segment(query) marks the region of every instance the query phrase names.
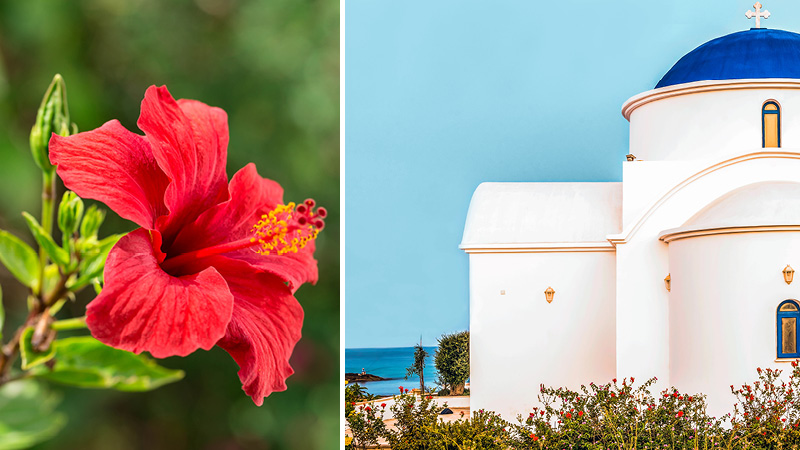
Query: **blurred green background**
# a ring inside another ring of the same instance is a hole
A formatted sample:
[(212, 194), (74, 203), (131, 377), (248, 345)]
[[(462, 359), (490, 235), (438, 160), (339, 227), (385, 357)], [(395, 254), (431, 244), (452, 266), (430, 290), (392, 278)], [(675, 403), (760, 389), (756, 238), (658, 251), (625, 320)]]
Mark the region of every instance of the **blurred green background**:
[[(175, 98), (194, 98), (228, 111), (230, 135), (228, 175), (254, 160), (261, 175), (279, 181), (285, 189), (287, 202), (313, 197), (331, 213), (316, 244), (321, 279), (316, 286), (303, 286), (296, 294), (305, 311), (304, 333), (290, 361), (296, 372), (288, 381), (288, 391), (272, 394), (259, 409), (242, 391), (235, 362), (220, 349), (160, 361), (165, 366), (186, 371), (185, 380), (145, 394), (54, 387), (65, 395), (59, 410), (69, 414), (69, 423), (56, 439), (36, 447), (44, 449), (326, 449), (339, 447), (339, 165), (339, 4), (337, 0), (174, 0), (168, 1), (146, 0), (5, 0), (0, 3), (0, 207), (0, 226), (32, 242), (19, 213), (24, 209), (39, 215), (40, 176), (29, 154), (27, 139), (41, 96), (55, 73), (62, 73), (67, 83), (71, 117), (83, 132), (115, 118), (134, 132), (144, 91), (150, 84), (167, 85)], [(9, 312), (5, 333), (13, 332), (24, 318), (26, 291), (1, 267), (0, 278)], [(132, 224), (110, 214), (100, 234), (134, 229)], [(81, 316), (91, 295), (86, 294), (59, 316)]]

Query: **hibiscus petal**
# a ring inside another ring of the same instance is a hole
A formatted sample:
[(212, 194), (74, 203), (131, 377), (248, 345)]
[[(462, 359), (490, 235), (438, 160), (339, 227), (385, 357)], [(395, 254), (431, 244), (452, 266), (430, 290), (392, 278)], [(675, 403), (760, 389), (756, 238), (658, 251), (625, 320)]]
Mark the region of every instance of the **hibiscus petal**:
[(218, 256), (212, 264), (223, 274), (235, 298), (233, 314), (225, 337), (216, 344), (231, 355), (240, 367), (238, 374), (244, 390), (259, 407), (270, 393), (287, 389), (285, 381), (293, 372), (289, 360), (294, 347), (300, 338), (303, 318), (303, 310), (286, 285), (278, 278), (270, 274), (255, 272), (244, 263)]
[(218, 203), (227, 199), (227, 178), (225, 170), (228, 140), (227, 115), (223, 110), (208, 106), (200, 102), (187, 100), (176, 102), (165, 86), (158, 87), (152, 86), (146, 91), (137, 125), (144, 131), (159, 165), (172, 181), (166, 191), (164, 202), (171, 213), (159, 221), (158, 226), (166, 241), (171, 241), (178, 229), (184, 224), (196, 218), (201, 212)]
[[(233, 177), (229, 185), (230, 199), (213, 207), (204, 213), (194, 222), (185, 226), (181, 231), (170, 248), (169, 253), (180, 254), (229, 242), (252, 236), (252, 229), (262, 215), (275, 208), (277, 204), (282, 203), (283, 190), (278, 183), (260, 176), (254, 164), (250, 163), (238, 171)], [(231, 258), (246, 261), (259, 270), (267, 271), (290, 283), (293, 291), (305, 282), (315, 283), (318, 277), (317, 262), (313, 257), (314, 245), (313, 240), (297, 253), (291, 253), (283, 255), (261, 255), (248, 248), (227, 254)]]
[(226, 171), (227, 149), (229, 141), (228, 116), (224, 109), (209, 106), (199, 101), (180, 98), (177, 102), (181, 110), (187, 117), (192, 129), (197, 155), (197, 170), (196, 179), (202, 186), (195, 186), (196, 190), (205, 189), (206, 197), (213, 193), (222, 197), (218, 200), (214, 200), (214, 204), (227, 199), (227, 186), (228, 180)]
[(224, 278), (212, 266), (192, 275), (173, 277), (161, 270), (157, 263), (151, 239), (147, 230), (137, 229), (121, 239), (110, 252), (105, 269), (105, 285), (101, 294), (87, 306), (87, 324), (94, 337), (110, 346), (138, 353), (148, 350), (154, 357), (161, 358), (177, 355), (185, 356), (200, 348), (208, 350), (224, 335), (233, 311), (233, 297)]
[(66, 186), (82, 197), (101, 201), (122, 217), (152, 230), (156, 218), (167, 212), (163, 200), (164, 192), (169, 181), (154, 159), (150, 145), (144, 137), (128, 131), (115, 119), (97, 129), (66, 137), (53, 135), (49, 144), (51, 162), (57, 166), (57, 172)]
[(292, 292), (296, 292), (302, 284), (307, 282), (315, 285), (318, 280), (318, 266), (317, 261), (313, 256), (315, 249), (315, 241), (312, 240), (296, 253), (289, 253), (281, 255), (262, 255), (252, 252), (248, 252), (243, 250), (230, 255), (248, 262), (255, 268), (271, 273), (283, 279), (288, 282)]
[(250, 163), (238, 171), (233, 177), (229, 185), (229, 200), (219, 204), (206, 211), (193, 222), (188, 224), (182, 229), (170, 248), (171, 252), (178, 254), (201, 248), (205, 248), (241, 238), (251, 234), (254, 226), (264, 212), (272, 209), (281, 202), (283, 191), (279, 184), (271, 180), (263, 178), (257, 173), (254, 163)]

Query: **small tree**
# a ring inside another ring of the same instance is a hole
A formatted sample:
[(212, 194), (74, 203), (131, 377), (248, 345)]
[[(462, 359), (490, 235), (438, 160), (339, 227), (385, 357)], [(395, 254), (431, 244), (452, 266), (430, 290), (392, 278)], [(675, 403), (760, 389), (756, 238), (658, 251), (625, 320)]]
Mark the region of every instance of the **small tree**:
[(415, 374), (419, 376), (420, 380), (420, 388), (423, 394), (425, 392), (424, 385), (424, 373), (425, 359), (428, 355), (427, 351), (422, 347), (421, 343), (416, 345), (415, 344), (414, 361), (411, 366), (407, 368), (407, 373), (404, 379), (407, 379), (411, 376)]
[(435, 366), (439, 374), (439, 382), (444, 386), (450, 390), (453, 395), (459, 395), (464, 393), (464, 386), (470, 374), (469, 347), (469, 331), (464, 331), (458, 333), (442, 335), (438, 341), (438, 348), (435, 354)]

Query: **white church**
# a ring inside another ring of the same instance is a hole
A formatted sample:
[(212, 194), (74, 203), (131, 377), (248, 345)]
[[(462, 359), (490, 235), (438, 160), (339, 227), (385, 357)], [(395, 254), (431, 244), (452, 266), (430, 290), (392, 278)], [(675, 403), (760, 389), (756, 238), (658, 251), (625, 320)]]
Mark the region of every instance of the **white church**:
[(630, 147), (621, 182), (545, 182), (483, 183), (473, 193), (460, 246), (469, 256), (471, 356), (471, 408), (493, 410), (511, 420), (535, 407), (540, 385), (577, 389), (582, 384), (610, 382), (611, 378), (635, 377), (637, 384), (654, 376), (659, 378), (652, 394), (673, 385), (683, 392), (706, 394), (711, 416), (729, 412), (735, 400), (729, 386), (755, 381), (757, 366), (791, 370), (790, 362), (800, 357), (800, 279), (794, 280), (794, 268), (800, 269), (800, 34), (760, 27), (760, 19), (770, 14), (757, 3), (747, 16), (756, 18), (755, 28), (711, 40), (682, 57), (652, 89), (626, 100), (621, 113), (630, 123)]

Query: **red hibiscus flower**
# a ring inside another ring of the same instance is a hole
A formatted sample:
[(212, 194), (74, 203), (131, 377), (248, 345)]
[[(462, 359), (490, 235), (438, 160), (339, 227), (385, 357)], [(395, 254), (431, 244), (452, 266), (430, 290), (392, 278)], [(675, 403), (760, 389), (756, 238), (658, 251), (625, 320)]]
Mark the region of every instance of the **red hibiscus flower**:
[(301, 334), (303, 311), (293, 295), (302, 283), (317, 281), (317, 264), (313, 257), (315, 235), (324, 225), (325, 209), (313, 210), (314, 202), (282, 205), (282, 188), (276, 182), (260, 177), (252, 163), (239, 170), (228, 183), (226, 167), (228, 136), (227, 116), (224, 111), (193, 100), (174, 100), (166, 88), (151, 86), (145, 93), (138, 125), (144, 136), (129, 132), (115, 119), (94, 130), (67, 137), (53, 136), (50, 142), (50, 157), (65, 185), (82, 197), (99, 200), (123, 217), (141, 226), (121, 239), (111, 251), (106, 262), (104, 291), (87, 306), (87, 324), (93, 336), (108, 345), (137, 353), (148, 351), (155, 357), (182, 356), (217, 345), (226, 350), (240, 366), (239, 376), (244, 390), (258, 406), (269, 393), (286, 389), (285, 379), (294, 372), (287, 361)]

